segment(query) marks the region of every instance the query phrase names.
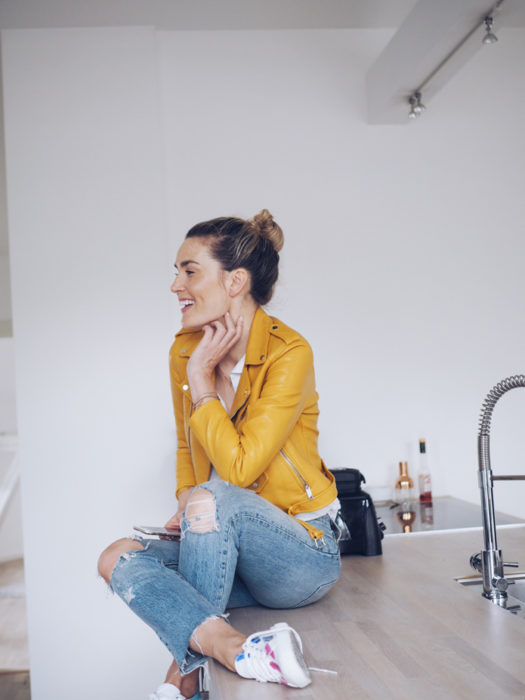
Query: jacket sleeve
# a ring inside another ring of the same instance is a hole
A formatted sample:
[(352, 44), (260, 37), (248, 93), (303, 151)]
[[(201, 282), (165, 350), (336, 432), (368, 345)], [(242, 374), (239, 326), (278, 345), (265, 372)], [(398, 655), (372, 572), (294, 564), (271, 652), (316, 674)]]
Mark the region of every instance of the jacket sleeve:
[(219, 400), (208, 401), (195, 411), (190, 420), (190, 426), (221, 478), (243, 488), (252, 484), (265, 470), (283, 446), (290, 435), (309, 399), (316, 396), (312, 351), (304, 340), (283, 348), (283, 352), (268, 366), (260, 395), (255, 401), (250, 401), (243, 421), (237, 430)]
[(176, 496), (178, 497), (181, 492), (196, 485), (196, 481), (191, 456), (190, 450), (185, 433), (184, 424), (184, 415), (182, 383), (177, 371), (174, 358), (170, 356), (170, 376), (172, 396), (176, 425), (177, 441), (176, 474)]

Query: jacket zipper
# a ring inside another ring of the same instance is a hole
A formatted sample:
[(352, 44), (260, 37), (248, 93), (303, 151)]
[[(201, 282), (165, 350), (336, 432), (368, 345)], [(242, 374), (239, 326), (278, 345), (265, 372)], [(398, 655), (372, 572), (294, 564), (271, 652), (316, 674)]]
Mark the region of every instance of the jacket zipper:
[(190, 458), (192, 458), (191, 440), (190, 435), (190, 427), (189, 422), (191, 418), (193, 411), (193, 404), (191, 401), (190, 406), (189, 417), (187, 423), (187, 436), (186, 436), (188, 448), (189, 448)]
[(306, 493), (309, 500), (313, 500), (313, 495), (311, 489), (309, 485), (301, 473), (295, 465), (291, 460), (286, 454), (282, 448), (279, 452), (291, 468), (302, 485)]
[(231, 421), (235, 426), (236, 422), (237, 416), (239, 416), (241, 410), (243, 409), (247, 402), (249, 397), (249, 394), (247, 394), (240, 406), (237, 409), (233, 415), (229, 416)]

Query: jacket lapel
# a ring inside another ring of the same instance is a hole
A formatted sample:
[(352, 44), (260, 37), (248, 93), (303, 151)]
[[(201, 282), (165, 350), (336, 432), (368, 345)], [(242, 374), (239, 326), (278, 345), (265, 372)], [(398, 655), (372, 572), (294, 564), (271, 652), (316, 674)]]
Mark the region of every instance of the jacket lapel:
[(230, 418), (233, 418), (246, 402), (249, 397), (251, 389), (251, 385), (246, 365), (245, 363), (239, 382), (230, 413)]
[(232, 419), (243, 406), (249, 398), (251, 391), (251, 384), (248, 369), (249, 366), (260, 365), (266, 361), (269, 338), (269, 331), (271, 324), (271, 318), (259, 307), (256, 312), (252, 323), (246, 355), (245, 365), (243, 369), (230, 414)]

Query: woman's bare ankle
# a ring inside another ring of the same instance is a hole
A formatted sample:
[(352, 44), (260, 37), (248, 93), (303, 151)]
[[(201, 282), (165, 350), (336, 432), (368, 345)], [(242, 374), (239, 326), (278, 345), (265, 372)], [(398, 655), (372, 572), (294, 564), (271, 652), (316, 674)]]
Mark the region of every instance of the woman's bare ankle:
[(165, 682), (176, 686), (186, 698), (190, 698), (198, 692), (199, 678), (199, 668), (198, 668), (186, 675), (181, 675), (179, 668), (175, 660), (174, 660), (167, 672)]
[(190, 640), (190, 648), (193, 650), (215, 659), (230, 670), (235, 671), (235, 667), (234, 663), (236, 656), (242, 651), (242, 646), (247, 637), (233, 628), (223, 618), (212, 618), (205, 621), (194, 630)]
[(190, 698), (194, 696), (197, 692), (199, 688), (199, 668), (198, 668), (188, 674), (181, 677), (180, 690), (186, 698)]

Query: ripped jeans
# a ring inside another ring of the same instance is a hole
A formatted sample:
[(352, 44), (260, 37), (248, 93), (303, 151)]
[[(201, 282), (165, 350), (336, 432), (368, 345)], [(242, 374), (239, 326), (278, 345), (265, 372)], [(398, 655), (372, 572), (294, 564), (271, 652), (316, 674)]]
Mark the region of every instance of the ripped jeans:
[(197, 487), (213, 494), (207, 517), (194, 517), (190, 504), (183, 515), (181, 541), (138, 539), (146, 549), (124, 553), (113, 570), (110, 586), (135, 613), (154, 630), (176, 660), (182, 674), (187, 674), (205, 663), (206, 657), (189, 649), (191, 634), (206, 619), (223, 616), (227, 609), (260, 604), (272, 608), (295, 608), (310, 604), (321, 598), (338, 579), (340, 568), (339, 549), (334, 537), (329, 516), (325, 515), (310, 522), (325, 533), (322, 541), (315, 542), (299, 522), (253, 492), (219, 480), (213, 480)]

